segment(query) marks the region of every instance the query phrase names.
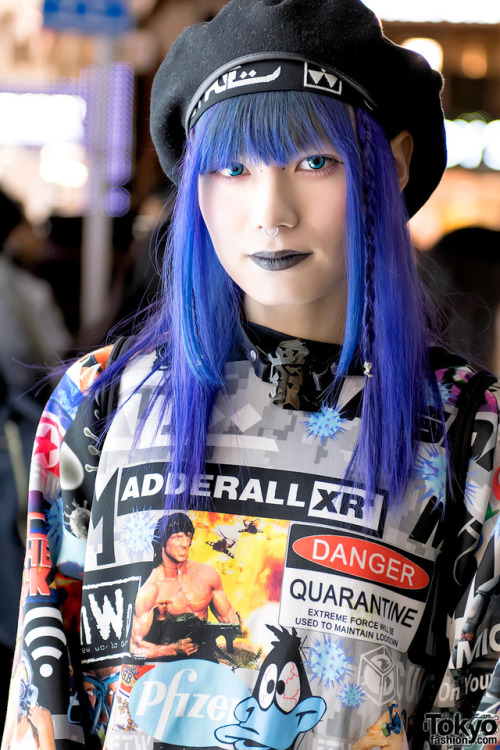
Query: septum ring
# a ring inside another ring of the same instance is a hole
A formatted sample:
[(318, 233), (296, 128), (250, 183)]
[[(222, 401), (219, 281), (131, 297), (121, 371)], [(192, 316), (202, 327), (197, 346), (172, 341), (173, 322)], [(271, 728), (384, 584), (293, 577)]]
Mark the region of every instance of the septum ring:
[[(279, 233), (279, 227), (275, 227), (274, 229), (268, 230), (267, 228), (263, 227), (263, 231), (266, 237), (270, 239), (277, 237)], [(273, 233), (268, 233), (271, 232)]]

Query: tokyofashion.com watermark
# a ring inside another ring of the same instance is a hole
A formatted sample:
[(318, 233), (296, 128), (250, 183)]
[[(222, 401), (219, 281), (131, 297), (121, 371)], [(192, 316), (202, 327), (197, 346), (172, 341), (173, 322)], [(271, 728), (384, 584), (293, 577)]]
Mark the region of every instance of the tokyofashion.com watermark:
[(499, 716), (492, 714), (483, 714), (472, 719), (464, 718), (458, 713), (452, 715), (445, 713), (426, 713), (424, 721), (424, 730), (429, 733), (429, 741), (435, 745), (445, 745), (449, 744), (457, 746), (480, 745), (496, 745), (496, 736), (499, 730)]

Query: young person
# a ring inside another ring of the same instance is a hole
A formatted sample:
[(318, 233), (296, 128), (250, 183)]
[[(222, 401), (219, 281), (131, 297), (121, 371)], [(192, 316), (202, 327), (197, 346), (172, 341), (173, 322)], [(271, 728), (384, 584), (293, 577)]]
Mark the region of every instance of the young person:
[(498, 388), (493, 379), (434, 346), (406, 224), (438, 184), (446, 163), (440, 77), (421, 57), (386, 40), (376, 17), (358, 0), (231, 0), (211, 22), (187, 29), (173, 45), (157, 75), (152, 96), (152, 132), (163, 168), (179, 182), (165, 269), (164, 290), (156, 312), (137, 337), (88, 355), (68, 370), (43, 416), (34, 451), (22, 620), (6, 747), (22, 748), (32, 712), (40, 706), (51, 715), (56, 746), (175, 748), (405, 748), (495, 736), (498, 696), (497, 643)]

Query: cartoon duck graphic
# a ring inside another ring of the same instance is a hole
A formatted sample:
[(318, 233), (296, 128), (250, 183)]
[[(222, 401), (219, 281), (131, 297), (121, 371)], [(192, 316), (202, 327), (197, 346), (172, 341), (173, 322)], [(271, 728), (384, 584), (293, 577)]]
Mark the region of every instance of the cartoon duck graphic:
[(322, 697), (313, 696), (310, 687), (300, 652), (301, 641), (294, 627), (291, 633), (284, 628), (280, 629), (267, 625), (278, 640), (272, 642), (272, 648), (262, 665), (252, 695), (239, 703), (234, 710), (235, 723), (218, 728), (214, 734), (220, 743), (233, 745), (236, 750), (247, 750), (251, 748), (258, 750), (288, 750), (293, 747), (298, 735), (310, 730), (319, 723), (326, 710), (326, 704)]

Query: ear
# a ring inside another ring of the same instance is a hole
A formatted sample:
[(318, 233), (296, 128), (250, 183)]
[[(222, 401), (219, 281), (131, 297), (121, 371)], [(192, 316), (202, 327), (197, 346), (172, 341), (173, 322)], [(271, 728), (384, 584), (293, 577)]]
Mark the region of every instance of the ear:
[(413, 138), (409, 131), (405, 130), (399, 133), (390, 143), (396, 166), (400, 190), (403, 191), (409, 181), (410, 164), (413, 152), (414, 143)]

